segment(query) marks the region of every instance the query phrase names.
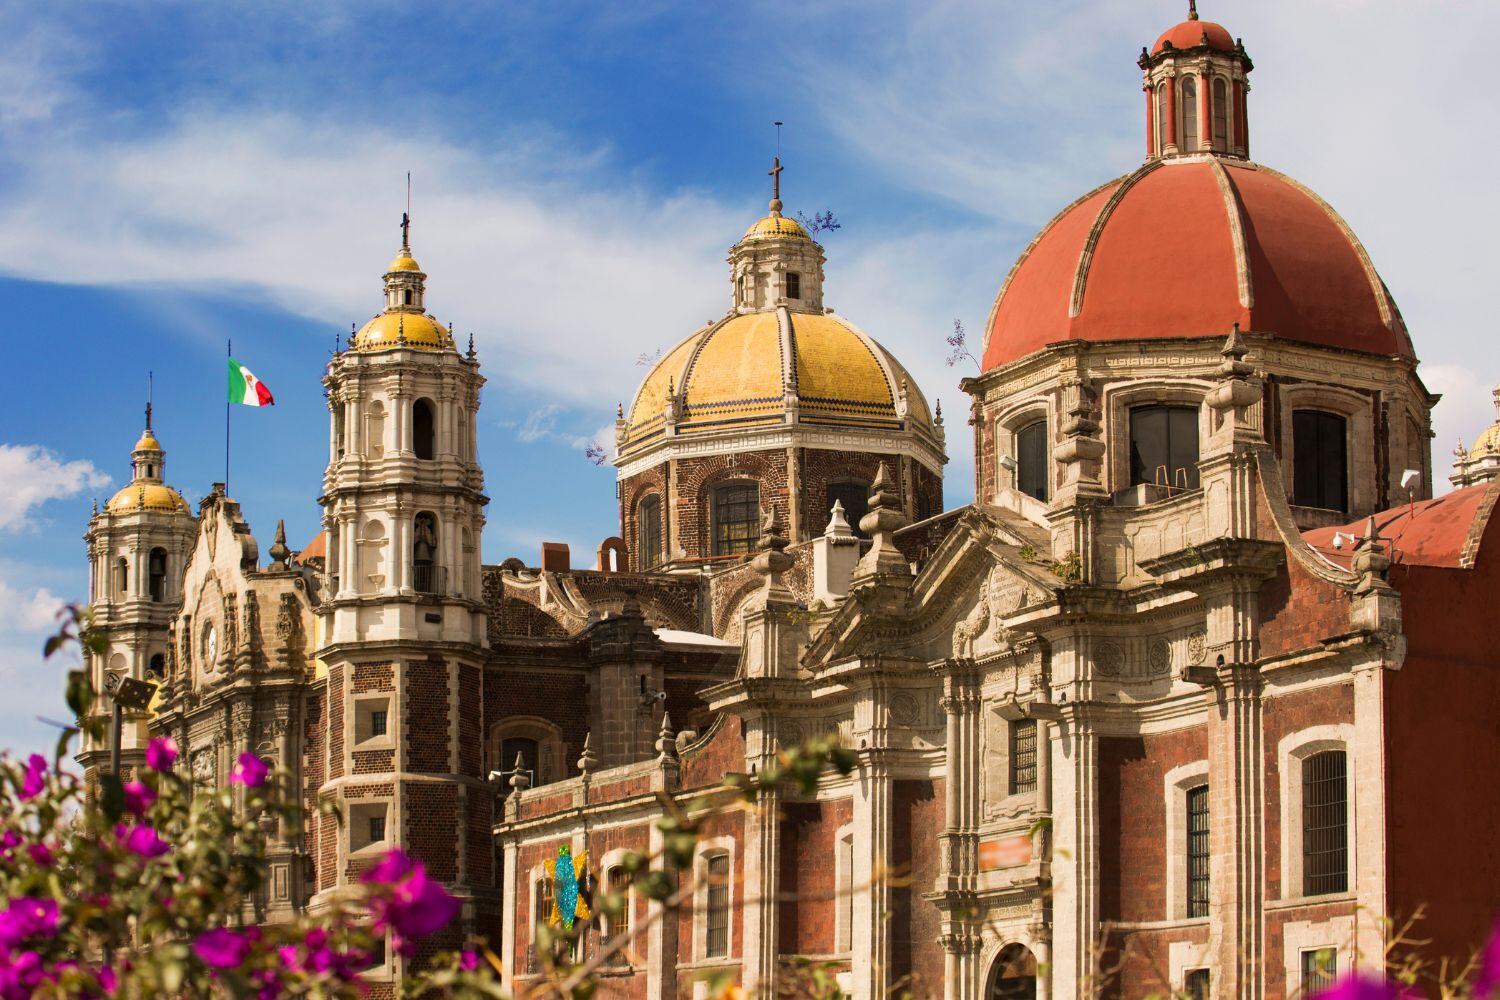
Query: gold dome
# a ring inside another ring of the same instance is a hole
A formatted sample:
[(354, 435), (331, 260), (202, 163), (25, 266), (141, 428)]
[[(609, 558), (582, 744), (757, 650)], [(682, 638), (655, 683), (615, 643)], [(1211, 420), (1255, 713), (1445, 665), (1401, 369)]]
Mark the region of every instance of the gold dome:
[(162, 451), (162, 447), (152, 431), (148, 428), (142, 435), (135, 445), (133, 451), (141, 451), (145, 450)]
[(387, 267), (387, 273), (398, 272), (421, 272), (420, 266), (408, 252), (403, 251), (394, 258)]
[(799, 221), (774, 213), (761, 219), (748, 228), (741, 241), (777, 238), (797, 238), (811, 241), (811, 236)]
[(901, 428), (898, 405), (902, 382), (907, 382), (906, 405), (911, 424), (932, 429), (928, 405), (899, 363), (877, 343), (837, 315), (779, 311), (737, 314), (699, 330), (668, 352), (644, 380), (628, 413), (628, 449), (662, 434), (669, 394), (677, 399), (676, 432), (679, 436), (750, 426), (783, 424), (786, 419), (788, 393), (797, 395), (797, 420), (804, 424), (893, 430)]
[(452, 347), (453, 343), (449, 331), (430, 315), (396, 310), (378, 315), (357, 332), (351, 346), (358, 351), (375, 351), (402, 348), (426, 351), (441, 351)]
[(159, 483), (136, 481), (119, 490), (107, 503), (105, 509), (111, 514), (125, 514), (146, 511), (187, 513), (189, 509), (185, 500), (172, 488)]
[(1500, 453), (1500, 423), (1496, 423), (1481, 433), (1474, 443), (1469, 452), (1469, 459), (1477, 459), (1486, 455)]

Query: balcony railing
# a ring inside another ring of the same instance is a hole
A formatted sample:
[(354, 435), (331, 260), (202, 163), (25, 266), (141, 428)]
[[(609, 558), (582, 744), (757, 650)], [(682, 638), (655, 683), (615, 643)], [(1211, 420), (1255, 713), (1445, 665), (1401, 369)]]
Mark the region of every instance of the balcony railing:
[(419, 563), (413, 565), (413, 588), (417, 593), (437, 595), (447, 594), (447, 568), (431, 564)]

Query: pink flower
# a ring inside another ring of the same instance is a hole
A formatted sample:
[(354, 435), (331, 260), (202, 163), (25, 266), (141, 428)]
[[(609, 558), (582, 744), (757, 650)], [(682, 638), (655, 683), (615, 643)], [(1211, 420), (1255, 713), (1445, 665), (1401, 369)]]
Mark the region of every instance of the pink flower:
[(242, 964), (249, 955), (251, 943), (245, 936), (225, 928), (217, 928), (200, 934), (193, 945), (195, 953), (206, 965), (216, 969), (228, 969), (235, 968)]
[(40, 957), (36, 951), (25, 951), (11, 955), (5, 950), (0, 950), (0, 996), (7, 1000), (29, 1000), (44, 980), (45, 974)]
[(461, 953), (459, 961), (460, 968), (465, 971), (473, 971), (479, 967), (479, 955), (474, 951), (470, 950), (466, 950)]
[(128, 830), (122, 839), (127, 849), (145, 858), (155, 858), (170, 852), (170, 845), (159, 836), (155, 828), (144, 825), (138, 825)]
[(126, 811), (133, 815), (141, 816), (153, 805), (157, 797), (157, 793), (150, 787), (138, 781), (124, 783), (123, 788)]
[(8, 909), (0, 915), (0, 953), (28, 938), (38, 936), (50, 938), (56, 934), (59, 916), (58, 903), (51, 899), (38, 899), (27, 897), (19, 897), (9, 901)]
[(240, 755), (236, 766), (231, 773), (230, 782), (241, 784), (249, 788), (258, 788), (264, 785), (270, 769), (268, 765), (253, 753), (245, 752)]
[(1356, 971), (1342, 977), (1330, 987), (1313, 995), (1312, 1000), (1425, 1000), (1423, 994), (1414, 988), (1391, 983), (1379, 976)]
[(30, 755), (20, 791), (20, 798), (24, 801), (32, 799), (42, 792), (45, 786), (45, 775), (47, 771), (47, 760), (39, 754)]
[(396, 849), (389, 852), (371, 869), (362, 876), (362, 882), (388, 885), (389, 892), (376, 897), (371, 906), (372, 926), (377, 934), (390, 927), (395, 933), (395, 944), (403, 953), (409, 946), (407, 939), (428, 935), (447, 925), (458, 912), (461, 904), (438, 883), (429, 878), (424, 865), (412, 859), (402, 851)]
[(158, 772), (170, 771), (179, 754), (179, 749), (174, 739), (169, 736), (152, 738), (149, 743), (146, 754), (146, 760), (149, 767)]
[(105, 992), (110, 994), (114, 993), (118, 985), (118, 978), (113, 968), (109, 967), (102, 967), (96, 976), (101, 987)]
[(36, 843), (28, 846), (28, 853), (35, 864), (41, 867), (51, 867), (54, 860), (53, 852), (43, 843)]
[(1500, 994), (1500, 921), (1496, 921), (1490, 938), (1480, 956), (1480, 968), (1473, 987), (1473, 996), (1479, 1000), (1490, 1000)]
[(402, 849), (394, 848), (386, 852), (379, 861), (361, 876), (361, 882), (368, 883), (392, 884), (411, 872), (417, 864)]

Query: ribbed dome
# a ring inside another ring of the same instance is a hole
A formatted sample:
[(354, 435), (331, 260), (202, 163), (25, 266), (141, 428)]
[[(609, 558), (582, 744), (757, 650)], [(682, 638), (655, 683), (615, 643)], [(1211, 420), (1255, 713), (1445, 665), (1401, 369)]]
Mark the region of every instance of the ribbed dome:
[(1491, 454), (1500, 454), (1500, 423), (1496, 423), (1482, 432), (1469, 450), (1469, 458), (1474, 459)]
[(387, 268), (387, 273), (400, 271), (405, 272), (421, 272), (420, 266), (408, 252), (402, 252), (391, 261)]
[(122, 488), (107, 503), (105, 509), (111, 514), (123, 514), (144, 511), (169, 512), (188, 512), (188, 505), (177, 491), (163, 484), (136, 481)]
[(412, 311), (391, 311), (376, 316), (357, 332), (351, 346), (357, 351), (372, 351), (402, 348), (429, 351), (441, 351), (454, 346), (449, 331), (431, 316)]
[(797, 220), (774, 213), (759, 220), (747, 229), (742, 240), (778, 238), (797, 238), (811, 240), (809, 233)]
[(734, 315), (695, 332), (668, 352), (645, 378), (627, 415), (628, 449), (662, 434), (670, 394), (677, 400), (677, 435), (705, 433), (735, 427), (785, 423), (790, 393), (796, 395), (797, 420), (804, 424), (899, 429), (898, 404), (904, 381), (909, 420), (931, 430), (932, 420), (927, 403), (902, 366), (886, 350), (845, 320), (835, 315), (792, 312), (784, 308), (773, 311)]
[(1235, 43), (1229, 31), (1219, 24), (1195, 19), (1189, 19), (1178, 24), (1162, 34), (1152, 47), (1152, 54), (1160, 53), (1169, 41), (1174, 49), (1190, 49), (1206, 46), (1219, 51), (1234, 51)]
[(1204, 156), (1152, 161), (1080, 198), (1049, 223), (1016, 262), (1000, 291), (986, 327), (984, 370), (1002, 366), (1062, 340), (1123, 341), (1170, 337), (1222, 336), (1236, 322), (1244, 330), (1320, 346), (1412, 358), (1412, 347), (1399, 312), (1361, 245), (1341, 218), (1312, 191), (1276, 171), (1239, 159)]

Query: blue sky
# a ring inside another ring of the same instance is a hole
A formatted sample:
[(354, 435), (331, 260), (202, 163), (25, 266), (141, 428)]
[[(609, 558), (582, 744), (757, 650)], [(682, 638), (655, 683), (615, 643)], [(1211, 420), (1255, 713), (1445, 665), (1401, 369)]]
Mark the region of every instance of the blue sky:
[[(318, 379), (334, 337), (379, 308), (380, 271), (396, 246), (406, 170), (414, 173), (414, 242), (435, 316), (476, 337), (488, 379), (479, 432), (491, 503), (484, 558), (535, 557), (542, 539), (569, 541), (580, 563), (616, 528), (612, 475), (581, 457), (644, 373), (634, 359), (670, 345), (727, 306), (726, 248), (765, 207), (775, 119), (784, 120), (785, 197), (791, 210), (834, 209), (844, 228), (828, 237), (828, 302), (898, 354), (952, 419), (947, 502), (971, 499), (970, 439), (943, 339), (956, 317), (978, 336), (995, 290), (1035, 229), (1076, 194), (1137, 164), (1143, 145), (1137, 52), (1184, 13), (1177, 0), (1098, 2), (505, 3), (501, 4), (105, 3), (63, 6), (0, 2), (0, 291), (11, 327), (0, 384), (9, 405), (0, 438), (0, 681), (12, 695), (0, 708), (0, 747), (41, 745), (37, 713), (59, 715), (58, 672), (36, 655), (52, 604), (84, 592), (83, 532), (90, 503), (126, 482), (149, 369), (155, 372), (157, 422), (171, 481), (195, 502), (223, 472), (224, 340), (277, 394), (273, 410), (236, 412), (233, 488), (264, 548), (281, 516), (295, 546), (314, 534), (327, 422)], [(1256, 62), (1250, 112), (1256, 156), (1317, 188), (1359, 232), (1405, 313), (1439, 405), (1436, 459), (1489, 422), (1488, 387), (1500, 378), (1486, 298), (1498, 199), (1489, 172), (1496, 105), (1483, 71), (1500, 13), (1478, 1), (1446, 4), (1442, 45), (1409, 45), (1434, 30), (1425, 6), (1394, 0), (1204, 2), (1203, 13), (1243, 37)]]

